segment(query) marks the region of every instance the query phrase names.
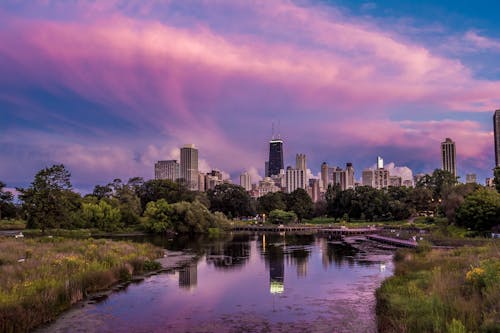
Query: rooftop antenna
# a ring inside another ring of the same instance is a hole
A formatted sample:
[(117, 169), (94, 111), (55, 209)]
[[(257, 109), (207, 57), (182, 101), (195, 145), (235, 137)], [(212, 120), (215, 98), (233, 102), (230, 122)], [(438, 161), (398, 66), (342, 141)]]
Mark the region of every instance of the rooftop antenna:
[(272, 124), (272, 140), (276, 139), (275, 138), (274, 129), (274, 121)]
[(280, 120), (278, 120), (278, 139), (281, 140), (280, 131)]

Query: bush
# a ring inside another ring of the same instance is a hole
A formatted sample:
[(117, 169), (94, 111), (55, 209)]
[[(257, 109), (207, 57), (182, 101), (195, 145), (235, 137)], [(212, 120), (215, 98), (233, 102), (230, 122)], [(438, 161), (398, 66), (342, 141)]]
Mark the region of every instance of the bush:
[(288, 212), (281, 210), (274, 210), (270, 212), (269, 217), (269, 222), (275, 224), (288, 224), (295, 223), (297, 220), (297, 215), (293, 212)]

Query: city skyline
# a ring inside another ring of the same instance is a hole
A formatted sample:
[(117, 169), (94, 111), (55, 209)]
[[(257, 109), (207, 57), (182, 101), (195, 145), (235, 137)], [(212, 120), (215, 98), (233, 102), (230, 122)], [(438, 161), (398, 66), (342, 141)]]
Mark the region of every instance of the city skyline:
[(399, 167), (408, 167), (415, 173), (427, 173), (441, 167), (440, 143), (448, 136), (456, 143), (456, 163), (461, 182), (466, 180), (466, 174), (476, 174), (479, 183), (491, 176), (495, 161), (492, 115), (500, 106), (500, 24), (494, 14), (499, 5), (478, 1), (473, 6), (452, 2), (395, 2), (387, 0), (374, 2), (323, 1), (221, 2), (170, 2), (116, 0), (64, 2), (52, 0), (29, 3), (7, 0), (0, 5), (0, 178), (11, 187), (28, 186), (37, 170), (55, 163), (64, 163), (71, 172), (74, 187), (87, 190), (116, 178), (142, 177), (153, 178), (152, 164), (162, 160), (181, 160), (177, 149), (187, 142), (195, 143), (200, 152), (198, 169), (206, 171), (217, 168), (224, 170), (236, 184), (241, 172), (247, 171), (255, 182), (265, 174), (264, 163), (268, 157), (273, 122), (280, 122), (280, 135), (284, 142), (284, 167), (293, 166), (297, 152), (306, 154), (308, 167), (317, 178), (322, 161), (333, 167), (353, 163), (358, 180), (363, 169), (372, 166), (377, 155)]

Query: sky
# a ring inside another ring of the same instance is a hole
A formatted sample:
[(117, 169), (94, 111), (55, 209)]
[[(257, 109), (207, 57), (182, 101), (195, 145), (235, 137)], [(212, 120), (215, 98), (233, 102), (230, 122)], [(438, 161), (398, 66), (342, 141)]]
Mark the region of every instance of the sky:
[(363, 169), (374, 165), (379, 154), (395, 172), (428, 172), (441, 167), (440, 144), (448, 136), (456, 142), (458, 173), (464, 181), (466, 173), (476, 173), (480, 182), (491, 175), (494, 162), (492, 114), (500, 105), (500, 22), (497, 18), (500, 5), (494, 1), (432, 1), (274, 0), (71, 0), (3, 0), (0, 4), (0, 178), (8, 187), (27, 186), (39, 169), (61, 162), (70, 170), (74, 187), (84, 191), (117, 178), (126, 180), (134, 175), (152, 179), (155, 160), (178, 158), (181, 145), (192, 142), (199, 148), (200, 168), (205, 171), (213, 168), (223, 170), (234, 180), (245, 170), (252, 174), (254, 182), (263, 175), (273, 128), (284, 139), (285, 165), (294, 165), (296, 153), (306, 153), (308, 169), (316, 176), (323, 161), (335, 167), (352, 161), (358, 180)]

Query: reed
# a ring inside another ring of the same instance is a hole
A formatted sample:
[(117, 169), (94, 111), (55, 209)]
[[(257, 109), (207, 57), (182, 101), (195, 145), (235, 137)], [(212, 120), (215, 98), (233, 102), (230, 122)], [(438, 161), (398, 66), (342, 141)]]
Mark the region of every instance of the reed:
[(24, 239), (0, 238), (0, 332), (25, 332), (51, 320), (75, 303), (83, 299), (90, 293), (106, 289), (119, 282), (129, 279), (132, 275), (139, 274), (146, 270), (158, 268), (153, 260), (162, 254), (161, 250), (149, 244), (145, 244), (99, 239), (89, 239), (81, 240), (56, 237), (45, 238)]
[(377, 313), (379, 332), (499, 332), (500, 328), (500, 242), (490, 241), (482, 246), (457, 248), (452, 250), (435, 250), (418, 252), (407, 250), (399, 251), (395, 257), (395, 275), (385, 281), (377, 291)]

